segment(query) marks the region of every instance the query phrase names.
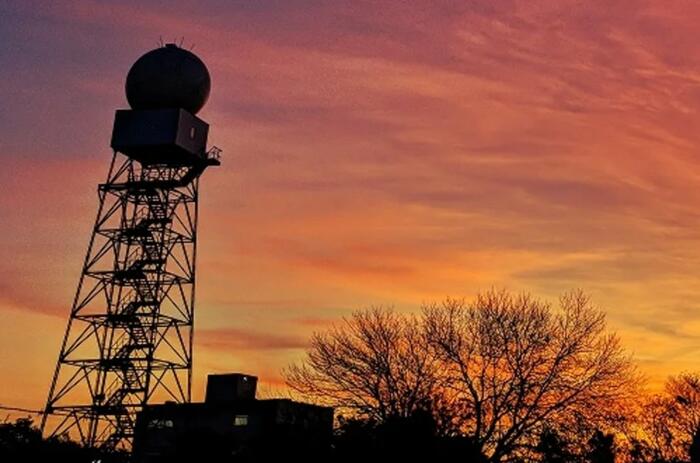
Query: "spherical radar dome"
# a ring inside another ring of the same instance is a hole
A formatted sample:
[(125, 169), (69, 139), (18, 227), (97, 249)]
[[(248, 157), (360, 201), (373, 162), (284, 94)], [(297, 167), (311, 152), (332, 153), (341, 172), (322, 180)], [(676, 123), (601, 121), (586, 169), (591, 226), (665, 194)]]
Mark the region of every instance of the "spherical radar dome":
[(182, 108), (193, 114), (197, 113), (205, 104), (209, 96), (211, 85), (210, 75), (204, 63), (194, 54), (173, 44), (167, 44), (166, 46), (149, 51), (138, 59), (131, 68), (126, 78), (126, 93), (127, 99), (132, 109), (149, 109)]

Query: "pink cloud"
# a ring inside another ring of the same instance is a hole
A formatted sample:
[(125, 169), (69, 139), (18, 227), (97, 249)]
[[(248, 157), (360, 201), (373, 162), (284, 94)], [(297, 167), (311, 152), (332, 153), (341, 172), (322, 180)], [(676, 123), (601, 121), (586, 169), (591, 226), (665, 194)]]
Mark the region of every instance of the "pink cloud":
[(258, 351), (273, 350), (300, 349), (307, 346), (306, 340), (302, 338), (292, 336), (258, 332), (249, 329), (229, 328), (221, 328), (217, 329), (202, 329), (198, 331), (198, 344), (207, 349), (211, 350), (236, 352), (249, 350)]
[[(424, 300), (472, 293), (494, 284), (535, 291), (549, 297), (570, 286), (585, 286), (609, 312), (611, 322), (655, 373), (662, 376), (691, 362), (676, 353), (692, 345), (690, 328), (676, 337), (666, 324), (696, 326), (700, 223), (697, 146), (700, 67), (696, 29), (700, 10), (694, 3), (517, 1), (485, 2), (332, 2), (309, 9), (289, 1), (272, 8), (261, 2), (201, 8), (199, 2), (168, 2), (167, 8), (141, 2), (11, 2), (0, 7), (9, 16), (8, 58), (0, 58), (8, 77), (0, 93), (6, 107), (0, 128), (0, 230), (5, 258), (0, 264), (0, 308), (66, 316), (97, 205), (95, 187), (107, 168), (112, 111), (124, 105), (123, 76), (133, 60), (159, 39), (183, 35), (208, 64), (213, 76), (212, 99), (201, 115), (212, 123), (211, 141), (224, 148), (224, 165), (205, 174), (202, 185), (198, 288), (198, 340), (209, 362), (231, 350), (272, 376), (302, 349), (310, 333), (356, 308), (382, 303), (413, 311)], [(65, 325), (54, 323), (57, 337)]]

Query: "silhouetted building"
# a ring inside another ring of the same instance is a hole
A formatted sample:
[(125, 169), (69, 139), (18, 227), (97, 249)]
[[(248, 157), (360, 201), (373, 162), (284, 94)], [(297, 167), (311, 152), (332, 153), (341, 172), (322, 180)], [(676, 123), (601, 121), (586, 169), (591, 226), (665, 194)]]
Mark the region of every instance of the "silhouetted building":
[(282, 457), (288, 461), (321, 460), (330, 450), (333, 422), (333, 409), (284, 399), (256, 400), (257, 377), (241, 374), (208, 375), (205, 401), (201, 403), (169, 403), (146, 406), (137, 417), (134, 444), (134, 461), (141, 463), (184, 461), (204, 461), (208, 458), (219, 461), (263, 462)]

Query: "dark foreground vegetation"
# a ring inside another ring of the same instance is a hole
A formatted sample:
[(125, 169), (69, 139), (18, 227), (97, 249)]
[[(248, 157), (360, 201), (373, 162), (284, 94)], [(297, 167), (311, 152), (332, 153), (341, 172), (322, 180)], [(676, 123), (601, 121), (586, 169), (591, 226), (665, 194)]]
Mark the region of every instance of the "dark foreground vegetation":
[[(663, 391), (653, 394), (646, 392), (644, 380), (614, 334), (607, 331), (604, 314), (593, 306), (583, 292), (564, 294), (558, 308), (529, 296), (492, 291), (478, 296), (471, 302), (449, 299), (439, 304), (426, 305), (420, 314), (407, 315), (380, 308), (358, 312), (338, 326), (314, 335), (304, 360), (284, 371), (290, 388), (306, 400), (337, 408), (336, 429), (332, 449), (322, 455), (309, 455), (306, 461), (367, 462), (457, 460), (478, 463), (522, 462), (571, 463), (700, 463), (700, 374), (685, 373), (669, 378)], [(29, 419), (0, 424), (0, 461), (10, 463), (22, 461), (91, 461), (96, 457), (65, 438), (43, 439)], [(232, 458), (203, 436), (193, 436), (183, 443), (180, 461), (284, 461), (284, 448), (260, 447), (266, 451)], [(125, 455), (102, 455), (101, 462), (122, 460)], [(260, 458), (261, 454), (278, 456), (274, 459)]]
[[(21, 418), (13, 422), (0, 423), (0, 462), (6, 463), (31, 462), (90, 462), (101, 457), (90, 450), (82, 447), (65, 436), (47, 438), (43, 438), (39, 429), (30, 418)], [(103, 463), (124, 461), (126, 454), (115, 453), (102, 460)]]
[(557, 308), (529, 295), (492, 291), (477, 296), (472, 302), (450, 299), (438, 304), (427, 304), (418, 315), (406, 315), (382, 308), (358, 312), (338, 326), (313, 336), (305, 359), (285, 372), (289, 386), (307, 400), (334, 406), (340, 415), (336, 445), (339, 459), (358, 460), (362, 454), (393, 456), (449, 456), (467, 461), (508, 462), (700, 462), (700, 376), (689, 373), (670, 378), (663, 393), (647, 394), (644, 382), (616, 335), (607, 330), (604, 316), (581, 291), (563, 295)]

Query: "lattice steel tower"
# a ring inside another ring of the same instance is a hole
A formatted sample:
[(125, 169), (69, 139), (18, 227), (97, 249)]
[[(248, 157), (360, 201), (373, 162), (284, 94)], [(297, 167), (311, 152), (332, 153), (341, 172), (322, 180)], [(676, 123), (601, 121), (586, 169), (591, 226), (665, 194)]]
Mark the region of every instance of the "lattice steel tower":
[(146, 403), (165, 400), (188, 402), (190, 398), (195, 292), (195, 265), (197, 234), (199, 178), (207, 166), (219, 166), (219, 149), (206, 150), (208, 124), (195, 116), (208, 99), (210, 79), (206, 66), (194, 54), (172, 44), (145, 53), (133, 66), (127, 75), (126, 91), (131, 110), (117, 110), (111, 144), (114, 151), (106, 181), (98, 187), (99, 205), (98, 212), (51, 386), (41, 426), (45, 434), (54, 435), (67, 432), (87, 446), (104, 449), (130, 448), (137, 413)]

